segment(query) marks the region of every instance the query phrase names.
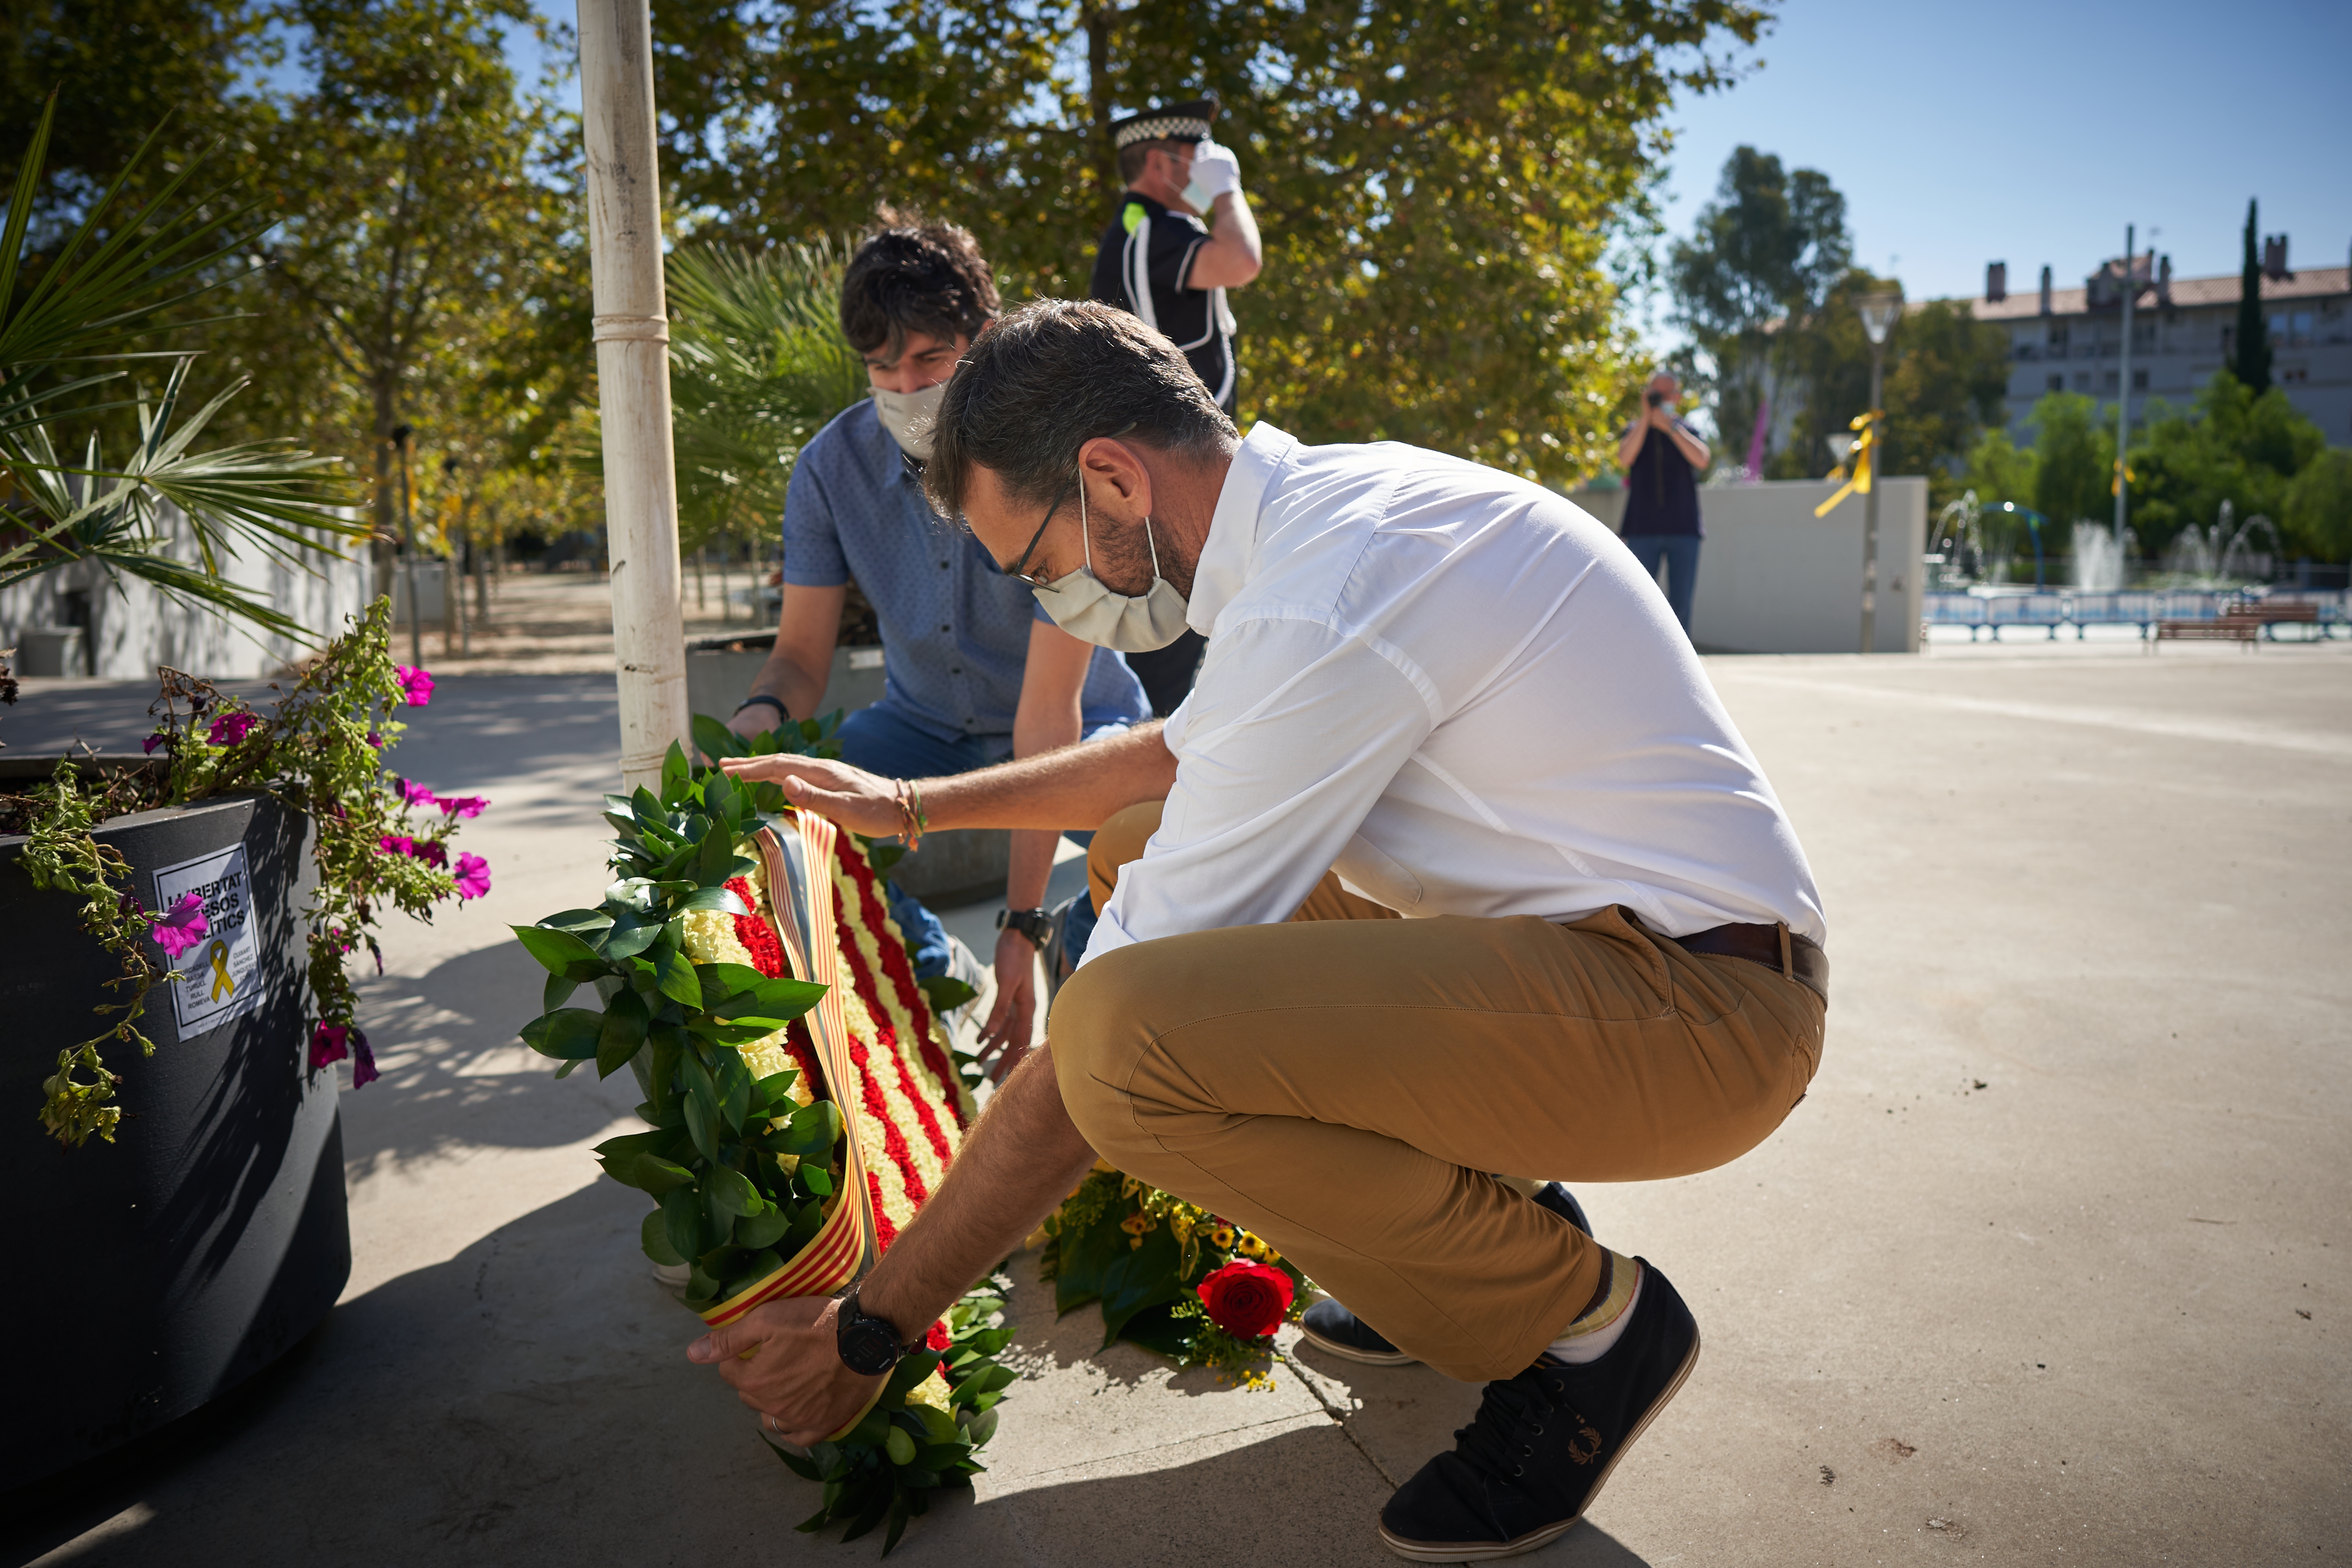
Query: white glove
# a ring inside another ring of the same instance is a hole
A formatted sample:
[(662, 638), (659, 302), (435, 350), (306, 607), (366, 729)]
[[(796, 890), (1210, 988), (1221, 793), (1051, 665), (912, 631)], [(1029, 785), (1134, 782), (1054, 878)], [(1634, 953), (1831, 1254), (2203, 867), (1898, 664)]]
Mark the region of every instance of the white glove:
[(1196, 145), (1186, 194), (1188, 204), (1204, 212), (1216, 196), (1240, 189), (1240, 182), (1237, 159), (1231, 151), (1211, 141), (1203, 141)]

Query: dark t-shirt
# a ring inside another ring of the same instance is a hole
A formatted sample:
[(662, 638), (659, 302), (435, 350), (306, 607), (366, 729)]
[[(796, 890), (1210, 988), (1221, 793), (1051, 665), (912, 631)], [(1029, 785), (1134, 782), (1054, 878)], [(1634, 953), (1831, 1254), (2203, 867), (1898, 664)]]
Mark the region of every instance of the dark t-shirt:
[(1170, 339), (1183, 353), (1221, 407), (1231, 413), (1236, 391), (1235, 324), (1221, 288), (1203, 289), (1188, 287), (1191, 268), (1211, 233), (1200, 220), (1130, 190), (1121, 196), (1118, 211), (1102, 235), (1090, 289), (1091, 298), (1131, 311)]
[[(1622, 535), (1672, 535), (1702, 536), (1696, 469), (1665, 432), (1653, 428), (1624, 480), (1625, 503), (1619, 531)], [(1694, 440), (1696, 434), (1677, 420), (1676, 426)]]

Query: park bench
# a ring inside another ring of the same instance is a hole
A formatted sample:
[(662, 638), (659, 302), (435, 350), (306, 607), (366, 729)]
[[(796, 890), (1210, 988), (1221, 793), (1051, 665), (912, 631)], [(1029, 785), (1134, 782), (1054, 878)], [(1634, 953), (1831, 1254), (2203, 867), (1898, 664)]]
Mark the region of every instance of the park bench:
[(2315, 624), (2319, 619), (2319, 607), (2310, 604), (2283, 604), (2269, 605), (2256, 603), (2237, 605), (2214, 619), (2166, 619), (2157, 622), (2156, 636), (2147, 645), (2152, 653), (2162, 640), (2235, 640), (2246, 644), (2249, 649), (2263, 637), (2267, 626), (2278, 624)]

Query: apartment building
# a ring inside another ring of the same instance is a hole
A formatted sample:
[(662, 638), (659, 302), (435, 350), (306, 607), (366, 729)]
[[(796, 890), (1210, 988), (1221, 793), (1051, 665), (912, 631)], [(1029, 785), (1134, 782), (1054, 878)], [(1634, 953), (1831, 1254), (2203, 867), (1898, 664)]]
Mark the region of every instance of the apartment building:
[[(2150, 401), (2161, 399), (2180, 409), (2233, 357), (2242, 281), (2239, 274), (2189, 279), (2172, 276), (2169, 260), (2149, 252), (2126, 263), (2109, 259), (2079, 288), (2053, 288), (2050, 267), (2042, 268), (2038, 289), (2010, 293), (2004, 262), (1989, 265), (1985, 295), (1969, 302), (1977, 319), (2002, 326), (2011, 338), (2008, 404), (2012, 437), (2022, 444), (2030, 436), (2022, 422), (2043, 393), (2060, 390), (2092, 395), (2112, 420), (2116, 398), (2127, 395), (2136, 425)], [(2284, 236), (2267, 240), (2260, 289), (2273, 353), (2272, 379), (2335, 445), (2352, 445), (2352, 266), (2290, 268)], [(2129, 389), (2122, 388), (2123, 297), (2126, 280), (2135, 288)]]

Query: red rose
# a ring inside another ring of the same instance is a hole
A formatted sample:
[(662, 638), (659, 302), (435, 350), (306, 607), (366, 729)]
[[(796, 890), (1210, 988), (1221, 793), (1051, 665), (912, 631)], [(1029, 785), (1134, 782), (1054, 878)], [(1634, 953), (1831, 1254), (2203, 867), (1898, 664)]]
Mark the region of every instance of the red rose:
[(1294, 1289), (1289, 1275), (1279, 1269), (1246, 1260), (1235, 1260), (1209, 1274), (1198, 1288), (1198, 1295), (1213, 1322), (1239, 1340), (1253, 1340), (1271, 1334), (1283, 1320), (1293, 1300)]

